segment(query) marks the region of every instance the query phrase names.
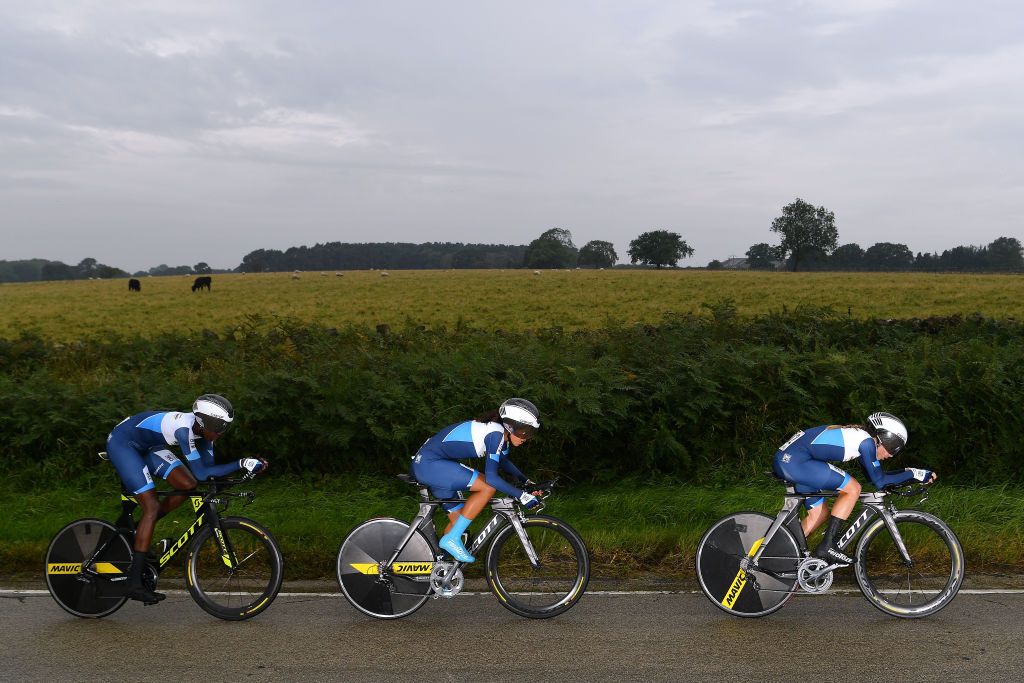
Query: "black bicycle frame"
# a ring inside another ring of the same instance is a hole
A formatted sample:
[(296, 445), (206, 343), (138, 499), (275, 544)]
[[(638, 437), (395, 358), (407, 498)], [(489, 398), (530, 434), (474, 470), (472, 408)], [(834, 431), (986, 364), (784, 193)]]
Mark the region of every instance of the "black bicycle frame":
[[(512, 525), (521, 539), (531, 563), (535, 568), (539, 566), (539, 559), (521, 524), (521, 517), (512, 498), (496, 498), (489, 503), (494, 513), (485, 526), (472, 542), (469, 551), (474, 552), (486, 546), (487, 542), (499, 531), (508, 525)], [(433, 522), (433, 516), (438, 507), (446, 503), (463, 504), (465, 499), (430, 499), (428, 488), (419, 488), (420, 498), (419, 511), (409, 526), (409, 530), (399, 543), (394, 552), (384, 565), (385, 569), (391, 567), (417, 530), (421, 530), (428, 539), (438, 559), (440, 550)], [(456, 561), (455, 565), (457, 569), (462, 563)], [(449, 578), (455, 574), (451, 571)]]
[[(858, 498), (864, 509), (861, 513), (849, 526), (837, 543), (839, 550), (845, 549), (865, 526), (877, 516), (881, 516), (890, 532), (904, 560), (908, 564), (912, 562), (903, 540), (896, 527), (891, 506), (885, 504), (886, 492), (878, 491), (871, 493), (861, 493)], [(831, 491), (808, 494), (796, 493), (794, 486), (786, 486), (785, 504), (769, 528), (758, 551), (746, 561), (748, 566), (756, 567), (768, 544), (781, 526), (786, 525), (801, 544), (801, 549), (806, 556), (807, 551), (806, 538), (799, 523), (798, 512), (800, 504), (806, 499), (820, 497), (830, 498), (838, 496), (840, 492)], [(778, 578), (783, 576), (759, 567), (758, 570)]]
[[(158, 497), (187, 496), (192, 503), (196, 519), (185, 532), (161, 556), (155, 565), (158, 571), (163, 569), (182, 548), (186, 547), (208, 520), (213, 524), (216, 538), (226, 562), (231, 567), (237, 566), (237, 559), (230, 541), (222, 530), (219, 513), (218, 504), (228, 505), (228, 501), (219, 497), (216, 483), (207, 493), (198, 496), (194, 490), (182, 490), (156, 491)], [(133, 539), (136, 528), (134, 512), (138, 505), (136, 498), (122, 493), (121, 498), (122, 512), (115, 524), (120, 535), (130, 534)], [(99, 558), (113, 540), (113, 536), (95, 550), (93, 554), (83, 565), (83, 574)], [(238, 496), (245, 496), (249, 494), (232, 494)]]

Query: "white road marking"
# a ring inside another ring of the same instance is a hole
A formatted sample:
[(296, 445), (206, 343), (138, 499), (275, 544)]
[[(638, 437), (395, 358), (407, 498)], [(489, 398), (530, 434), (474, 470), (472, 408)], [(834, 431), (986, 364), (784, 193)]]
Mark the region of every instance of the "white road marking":
[[(659, 591), (587, 591), (584, 595), (607, 597), (665, 595), (701, 595), (703, 591), (695, 590), (663, 590)], [(1024, 589), (961, 589), (958, 594), (981, 595), (1015, 595), (1024, 594)], [(48, 590), (24, 589), (0, 589), (0, 597), (30, 597), (49, 596)], [(314, 597), (337, 598), (343, 597), (340, 592), (281, 592), (276, 597)], [(828, 590), (824, 595), (860, 595), (861, 591), (854, 589)], [(168, 596), (188, 596), (188, 591), (180, 590), (163, 590)], [(464, 591), (459, 595), (491, 595), (491, 592), (474, 592)], [(916, 593), (933, 592), (935, 591), (914, 591)], [(797, 597), (807, 594), (796, 593)]]

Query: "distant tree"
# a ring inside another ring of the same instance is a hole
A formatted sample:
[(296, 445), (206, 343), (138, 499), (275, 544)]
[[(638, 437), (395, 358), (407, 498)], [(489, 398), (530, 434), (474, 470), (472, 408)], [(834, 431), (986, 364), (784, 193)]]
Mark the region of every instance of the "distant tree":
[(784, 207), (781, 215), (772, 221), (771, 230), (782, 235), (782, 241), (778, 248), (780, 257), (784, 258), (788, 257), (793, 271), (797, 271), (805, 256), (816, 249), (827, 256), (837, 247), (838, 233), (835, 225), (834, 214), (823, 206), (816, 207), (798, 198), (794, 202)]
[(958, 246), (944, 251), (939, 258), (940, 269), (950, 271), (979, 271), (985, 269), (987, 262), (987, 254), (984, 247), (966, 246)]
[(611, 242), (596, 240), (592, 240), (583, 246), (579, 251), (577, 263), (579, 267), (611, 267), (618, 261), (618, 256)]
[(523, 263), (526, 268), (569, 268), (575, 266), (577, 259), (577, 250), (572, 240), (571, 232), (567, 229), (553, 228), (546, 231), (527, 246)]
[(900, 271), (910, 269), (914, 262), (914, 255), (906, 245), (882, 242), (873, 245), (867, 249), (864, 255), (864, 265), (866, 269), (876, 271)]
[(1019, 271), (1024, 270), (1024, 251), (1021, 243), (1018, 239), (1010, 237), (999, 237), (987, 246), (987, 259), (989, 268), (996, 271)]
[(79, 262), (77, 267), (82, 277), (95, 277), (95, 273), (97, 265), (97, 260), (94, 258), (88, 257)]
[(121, 269), (103, 264), (98, 264), (95, 269), (95, 277), (106, 279), (123, 277), (127, 277), (128, 273)]
[(849, 243), (840, 246), (831, 254), (831, 264), (833, 269), (838, 270), (858, 270), (863, 267), (865, 254), (864, 250), (856, 243)]
[(918, 252), (914, 260), (913, 269), (919, 271), (932, 272), (941, 270), (940, 258), (938, 254)]
[(714, 259), (708, 263), (707, 268), (709, 270), (720, 270), (724, 268), (723, 264), (719, 259)]
[(758, 243), (750, 247), (746, 253), (747, 264), (751, 269), (760, 270), (774, 270), (778, 255), (776, 248), (766, 243)]
[(212, 271), (211, 267), (205, 262), (199, 262), (193, 266), (193, 272), (197, 274), (210, 274)]
[(695, 251), (676, 233), (660, 229), (643, 233), (631, 242), (628, 251), (632, 264), (638, 262), (658, 268), (665, 266), (675, 266), (679, 259), (691, 256)]
[(76, 279), (82, 277), (81, 272), (77, 267), (68, 265), (62, 262), (57, 261), (53, 262), (48, 262), (41, 267), (41, 280), (67, 280)]
[(166, 264), (161, 264), (149, 269), (148, 274), (156, 276), (179, 275), (185, 275), (193, 273), (191, 267), (185, 265), (173, 267), (169, 266)]

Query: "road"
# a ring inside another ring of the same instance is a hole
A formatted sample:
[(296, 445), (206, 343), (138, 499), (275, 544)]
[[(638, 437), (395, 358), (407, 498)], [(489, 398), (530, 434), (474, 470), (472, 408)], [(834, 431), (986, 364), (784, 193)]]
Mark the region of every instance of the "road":
[(896, 620), (877, 611), (858, 595), (797, 596), (782, 611), (761, 620), (736, 619), (716, 610), (702, 594), (590, 594), (566, 615), (547, 621), (525, 620), (503, 609), (491, 594), (462, 595), (453, 600), (434, 600), (403, 621), (385, 622), (362, 616), (336, 595), (281, 595), (266, 613), (248, 622), (222, 622), (201, 611), (185, 593), (174, 593), (160, 606), (144, 607), (133, 602), (104, 620), (82, 620), (66, 614), (46, 595), (0, 593), (0, 680), (98, 680), (151, 678), (155, 680), (374, 680), (397, 681), (514, 680), (601, 681), (605, 680), (812, 681), (895, 680), (903, 681), (1012, 680), (1024, 679), (1024, 594), (962, 594), (940, 614), (920, 621)]

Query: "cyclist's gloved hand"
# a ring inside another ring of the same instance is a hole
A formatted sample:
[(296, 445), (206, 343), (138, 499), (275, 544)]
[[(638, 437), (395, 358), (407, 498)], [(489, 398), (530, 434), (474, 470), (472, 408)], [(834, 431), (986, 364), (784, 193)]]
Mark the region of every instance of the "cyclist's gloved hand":
[(243, 458), (239, 460), (239, 467), (245, 470), (250, 474), (255, 474), (268, 468), (269, 464), (267, 461), (261, 458)]
[(935, 475), (932, 471), (924, 469), (910, 468), (905, 468), (912, 473), (915, 480), (925, 483), (930, 483)]
[(530, 493), (524, 491), (519, 498), (520, 503), (527, 509), (531, 509), (539, 505), (540, 501), (537, 497)]

